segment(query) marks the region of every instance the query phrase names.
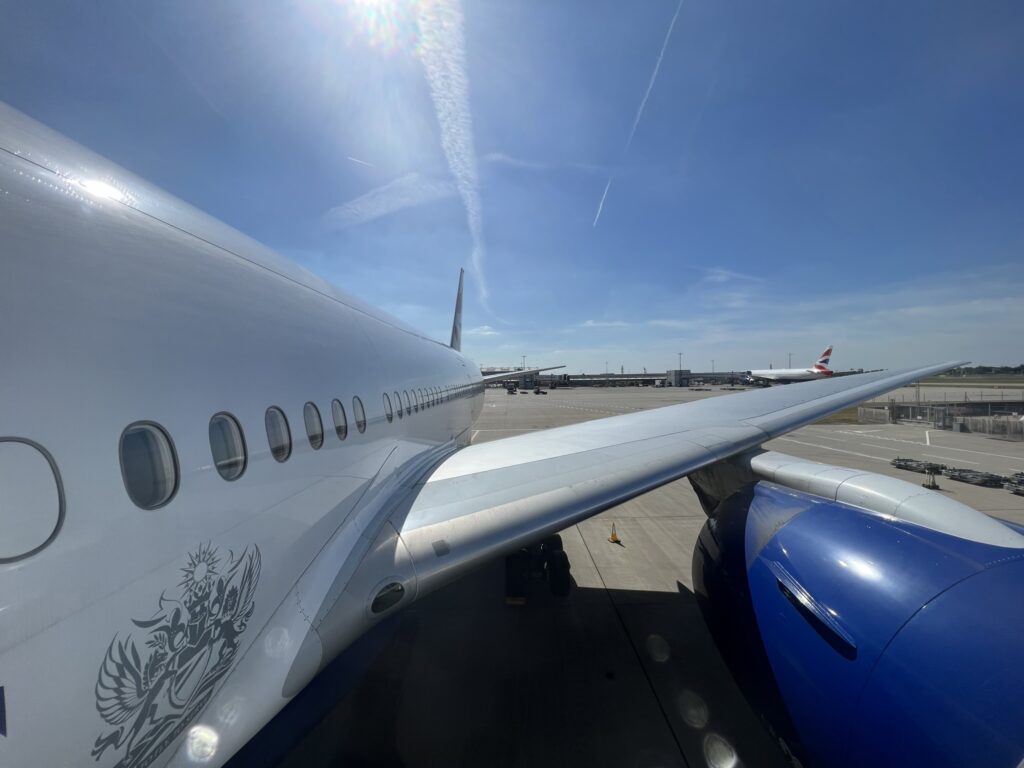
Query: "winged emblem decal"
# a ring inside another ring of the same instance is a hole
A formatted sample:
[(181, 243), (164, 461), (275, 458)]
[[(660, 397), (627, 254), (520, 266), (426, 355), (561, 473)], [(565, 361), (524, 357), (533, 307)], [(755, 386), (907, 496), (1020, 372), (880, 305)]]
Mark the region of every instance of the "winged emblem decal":
[(236, 558), (230, 549), (224, 559), (207, 542), (189, 554), (175, 599), (162, 592), (156, 613), (150, 619), (132, 619), (134, 626), (146, 632), (140, 646), (132, 636), (113, 638), (100, 665), (95, 691), (97, 711), (112, 728), (97, 738), (90, 754), (98, 761), (108, 749), (123, 753), (115, 768), (143, 768), (153, 762), (207, 704), (219, 680), (229, 671), (239, 648), (240, 639), (255, 609), (254, 598), (261, 567), (260, 551), (255, 545), (242, 551)]

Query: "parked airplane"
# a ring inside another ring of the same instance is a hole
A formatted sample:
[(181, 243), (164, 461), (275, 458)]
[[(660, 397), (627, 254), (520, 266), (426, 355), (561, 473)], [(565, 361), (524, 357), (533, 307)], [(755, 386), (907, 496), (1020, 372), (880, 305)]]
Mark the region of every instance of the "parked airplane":
[(1, 766), (221, 766), (331, 660), (375, 623), (489, 559), (509, 553), (648, 490), (689, 475), (710, 517), (694, 560), (696, 590), (725, 657), (756, 668), (750, 693), (785, 745), (807, 765), (1016, 765), (1024, 751), (1018, 647), (1023, 631), (1024, 535), (1016, 528), (913, 485), (863, 472), (810, 464), (760, 450), (761, 443), (860, 401), (960, 363), (860, 375), (689, 403), (470, 446), (470, 425), (481, 410), (486, 379), (460, 352), (460, 312), (447, 345), (428, 338), (6, 106), (0, 105), (0, 756)]
[(828, 366), (833, 347), (829, 345), (813, 365), (807, 368), (773, 369), (752, 370), (747, 372), (748, 382), (768, 385), (779, 383), (784, 384), (807, 381), (829, 377), (834, 373)]

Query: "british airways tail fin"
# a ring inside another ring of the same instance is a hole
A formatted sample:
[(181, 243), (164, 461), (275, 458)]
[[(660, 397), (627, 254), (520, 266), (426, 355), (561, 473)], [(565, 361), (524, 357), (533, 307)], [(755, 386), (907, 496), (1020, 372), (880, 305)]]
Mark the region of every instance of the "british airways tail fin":
[(829, 370), (828, 366), (833, 349), (832, 345), (829, 345), (817, 360), (814, 366), (815, 370), (825, 371)]
[(461, 351), (461, 335), (462, 315), (463, 293), (464, 269), (460, 269), (460, 273), (456, 304), (451, 335), (450, 347), (457, 351)]

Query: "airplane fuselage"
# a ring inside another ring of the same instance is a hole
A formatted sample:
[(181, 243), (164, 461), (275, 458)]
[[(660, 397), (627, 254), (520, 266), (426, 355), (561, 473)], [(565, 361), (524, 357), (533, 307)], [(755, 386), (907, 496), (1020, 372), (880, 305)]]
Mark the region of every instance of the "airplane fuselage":
[(785, 383), (809, 381), (830, 377), (834, 373), (830, 370), (821, 371), (811, 368), (801, 368), (797, 369), (767, 369), (747, 371), (747, 376), (756, 381), (758, 380), (769, 383)]
[[(483, 405), (480, 370), (460, 354), (307, 274), (247, 238), (83, 150), (4, 106), (0, 109), (0, 230), (4, 246), (0, 319), (6, 330), (0, 393), (0, 474), (0, 533), (29, 531), (0, 550), (0, 605), (6, 629), (0, 640), (7, 737), (0, 740), (0, 764), (38, 765), (38, 746), (47, 743), (50, 764), (164, 764), (177, 750), (166, 748), (202, 710), (213, 718), (180, 749), (231, 754), (286, 701), (285, 685), (300, 687), (326, 659), (307, 654), (308, 669), (295, 668), (318, 608), (339, 586), (339, 563), (358, 564), (377, 539), (396, 503), (393, 492), (469, 441), (469, 426)], [(173, 445), (174, 492), (155, 509), (140, 508), (128, 495), (121, 441), (127, 426), (156, 425)], [(211, 455), (210, 418), (229, 413), (244, 433), (244, 472), (233, 481), (222, 478)], [(265, 419), (273, 406), (286, 416), (291, 446), (284, 462), (270, 451)], [(322, 444), (306, 432), (307, 402), (315, 405), (322, 423)], [(345, 429), (336, 428), (336, 401), (345, 411)], [(40, 484), (48, 458), (53, 475)], [(361, 429), (356, 397), (366, 413)]]

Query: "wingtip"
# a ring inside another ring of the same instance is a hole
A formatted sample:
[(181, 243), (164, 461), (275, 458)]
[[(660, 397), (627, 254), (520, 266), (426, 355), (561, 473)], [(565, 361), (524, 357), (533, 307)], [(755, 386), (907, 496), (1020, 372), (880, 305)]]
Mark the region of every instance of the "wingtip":
[(463, 297), (464, 275), (465, 271), (464, 268), (460, 268), (457, 296), (450, 343), (450, 347), (456, 351), (461, 351), (461, 335), (462, 315)]

